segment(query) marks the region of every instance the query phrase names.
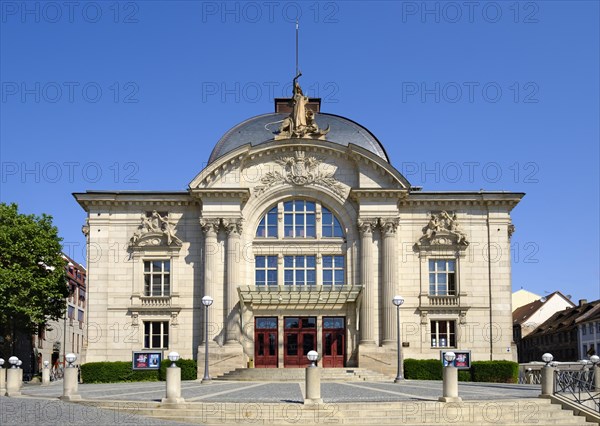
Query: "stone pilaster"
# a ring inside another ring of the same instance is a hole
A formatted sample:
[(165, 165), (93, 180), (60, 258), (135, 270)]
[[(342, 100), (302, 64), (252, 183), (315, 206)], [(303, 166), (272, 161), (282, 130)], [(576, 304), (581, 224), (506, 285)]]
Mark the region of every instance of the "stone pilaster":
[(398, 222), (396, 219), (382, 219), (381, 226), (383, 244), (382, 255), (382, 295), (381, 304), (383, 315), (382, 321), (383, 325), (383, 331), (382, 336), (384, 345), (389, 344), (396, 343), (397, 338), (395, 305), (391, 302), (395, 294), (397, 276), (396, 272), (397, 264), (396, 242)]
[(374, 265), (373, 252), (373, 232), (376, 226), (376, 220), (359, 220), (358, 224), (361, 237), (361, 256), (360, 260), (361, 282), (363, 287), (360, 317), (360, 344), (375, 345), (375, 323), (376, 319), (374, 310), (375, 293), (377, 289), (374, 278), (376, 269)]
[(226, 342), (232, 343), (239, 340), (240, 332), (240, 324), (239, 299), (236, 286), (240, 285), (240, 271), (242, 259), (241, 234), (242, 230), (242, 218), (235, 219), (224, 219), (223, 222), (227, 234), (226, 271), (226, 278), (225, 305)]
[[(218, 254), (219, 248), (217, 239), (217, 235), (220, 223), (219, 219), (206, 219), (202, 218), (200, 222), (204, 235), (204, 292), (202, 296), (210, 296), (216, 299), (215, 296), (216, 269), (218, 260)], [(216, 314), (219, 310), (214, 302), (208, 309), (208, 335), (209, 341), (212, 341), (221, 328)]]

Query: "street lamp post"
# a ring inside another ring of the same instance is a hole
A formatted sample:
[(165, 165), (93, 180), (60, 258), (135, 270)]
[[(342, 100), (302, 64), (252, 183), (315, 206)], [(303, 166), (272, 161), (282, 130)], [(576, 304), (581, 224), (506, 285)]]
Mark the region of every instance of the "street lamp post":
[(211, 306), (213, 302), (213, 298), (209, 296), (204, 296), (202, 299), (202, 303), (205, 307), (205, 363), (204, 376), (201, 383), (205, 384), (212, 383), (209, 375), (209, 342), (208, 329), (209, 331), (208, 324), (208, 310), (210, 306)]
[(393, 383), (398, 383), (402, 382), (403, 378), (402, 367), (403, 361), (402, 357), (401, 340), (400, 317), (400, 306), (404, 303), (404, 299), (402, 296), (396, 295), (391, 302), (396, 306), (397, 310), (397, 348), (398, 352), (397, 361), (398, 365), (397, 366), (397, 375)]

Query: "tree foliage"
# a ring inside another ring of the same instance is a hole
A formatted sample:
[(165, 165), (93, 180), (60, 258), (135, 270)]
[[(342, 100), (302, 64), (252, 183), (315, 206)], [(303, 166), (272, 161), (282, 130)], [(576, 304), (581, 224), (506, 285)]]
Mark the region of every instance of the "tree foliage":
[(4, 325), (5, 331), (14, 324), (18, 329), (34, 332), (38, 326), (52, 319), (59, 319), (65, 314), (65, 299), (68, 295), (65, 268), (66, 263), (61, 254), (61, 240), (56, 227), (52, 225), (52, 217), (44, 214), (40, 216), (19, 214), (17, 205), (0, 203), (0, 325)]

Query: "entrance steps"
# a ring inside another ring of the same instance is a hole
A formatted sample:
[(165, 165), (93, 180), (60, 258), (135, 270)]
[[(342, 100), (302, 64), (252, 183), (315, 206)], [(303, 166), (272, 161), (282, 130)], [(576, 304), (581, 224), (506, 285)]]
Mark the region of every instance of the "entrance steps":
[[(289, 381), (296, 382), (305, 380), (305, 368), (238, 368), (215, 378), (217, 380), (252, 381), (267, 381), (284, 382)], [(391, 382), (394, 377), (389, 376), (363, 368), (321, 368), (321, 381), (382, 381)]]
[(223, 425), (230, 424), (293, 425), (341, 424), (350, 425), (398, 425), (413, 426), (434, 425), (438, 426), (453, 425), (498, 425), (511, 426), (532, 424), (543, 425), (590, 425), (595, 424), (586, 421), (584, 417), (576, 416), (570, 411), (562, 409), (560, 405), (551, 403), (550, 399), (523, 398), (518, 400), (474, 401), (464, 401), (460, 403), (444, 403), (432, 401), (415, 401), (380, 403), (332, 403), (316, 405), (304, 405), (296, 403), (206, 403), (192, 402), (180, 404), (173, 408), (163, 408), (156, 402), (135, 402), (91, 400), (84, 401), (85, 404), (118, 411), (121, 417), (126, 419), (128, 415), (140, 415), (159, 419), (197, 424)]

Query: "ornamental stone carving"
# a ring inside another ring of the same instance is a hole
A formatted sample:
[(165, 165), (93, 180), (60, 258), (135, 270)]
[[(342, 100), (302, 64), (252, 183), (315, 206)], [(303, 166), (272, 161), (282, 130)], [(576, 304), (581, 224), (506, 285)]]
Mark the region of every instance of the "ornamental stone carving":
[(422, 229), (423, 235), (419, 240), (418, 245), (439, 246), (458, 246), (467, 247), (469, 243), (466, 238), (466, 234), (462, 231), (455, 213), (451, 216), (448, 212), (444, 211), (436, 214), (432, 213), (429, 221), (426, 226)]
[(310, 99), (303, 94), (302, 90), (297, 80), (302, 75), (300, 74), (294, 78), (293, 84), (292, 113), (281, 122), (278, 133), (273, 139), (278, 140), (297, 138), (304, 138), (324, 140), (326, 134), (330, 131), (329, 126), (323, 130), (319, 129), (314, 116), (314, 112), (306, 107)]
[(220, 220), (215, 218), (216, 219), (209, 219), (201, 218), (200, 220), (200, 224), (202, 229), (205, 234), (212, 233), (218, 233), (218, 231), (220, 224)]
[(234, 219), (223, 219), (223, 225), (225, 228), (225, 230), (228, 235), (232, 234), (233, 235), (241, 235), (243, 227), (243, 219), (241, 218), (238, 218)]
[(90, 229), (89, 222), (89, 218), (86, 218), (85, 223), (82, 227), (81, 230), (83, 234), (86, 238), (89, 236)]
[(255, 193), (258, 195), (264, 192), (271, 187), (282, 184), (288, 184), (297, 186), (316, 185), (325, 187), (330, 189), (340, 196), (344, 195), (344, 188), (340, 182), (334, 177), (334, 173), (325, 172), (318, 170), (319, 165), (323, 162), (316, 157), (308, 155), (303, 151), (295, 151), (294, 156), (282, 157), (275, 160), (277, 164), (281, 165), (283, 173), (276, 171), (267, 173), (261, 180), (261, 184), (255, 188)]
[(377, 220), (375, 219), (359, 219), (358, 221), (358, 225), (359, 231), (361, 235), (372, 235), (373, 232), (377, 225)]
[(399, 223), (398, 219), (382, 219), (380, 224), (381, 226), (383, 236), (384, 235), (391, 235), (396, 234), (397, 228)]
[(161, 246), (159, 245), (176, 246), (181, 246), (182, 242), (175, 234), (175, 224), (168, 219), (168, 215), (162, 217), (155, 209), (149, 217), (145, 213), (141, 215), (141, 223), (136, 230), (130, 240), (130, 247)]
[(508, 225), (508, 229), (507, 230), (508, 234), (508, 238), (511, 239), (516, 229), (515, 225), (511, 223), (511, 224)]

